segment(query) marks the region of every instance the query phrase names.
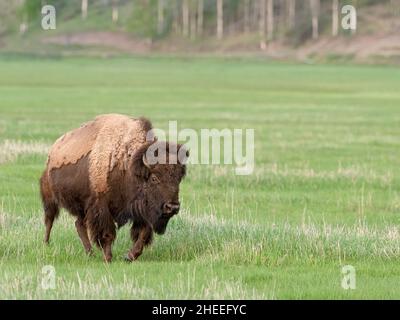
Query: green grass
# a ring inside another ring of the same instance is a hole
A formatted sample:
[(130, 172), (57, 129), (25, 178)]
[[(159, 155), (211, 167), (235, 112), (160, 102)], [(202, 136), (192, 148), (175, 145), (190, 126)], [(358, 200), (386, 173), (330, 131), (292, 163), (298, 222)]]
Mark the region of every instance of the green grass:
[[(268, 299), (307, 298), (353, 299), (358, 298), (400, 298), (400, 236), (399, 232), (400, 198), (400, 70), (390, 67), (276, 64), (259, 60), (185, 59), (164, 58), (72, 59), (34, 59), (2, 57), (0, 64), (0, 298), (264, 298)], [(53, 230), (51, 246), (47, 247), (42, 243), (43, 232), (42, 212), (38, 191), (38, 179), (44, 167), (46, 156), (43, 150), (62, 134), (99, 114), (111, 112), (150, 117), (156, 127), (167, 129), (169, 120), (178, 120), (178, 128), (254, 128), (256, 168), (251, 176), (235, 176), (232, 167), (192, 165), (181, 187), (182, 212), (170, 222), (165, 236), (158, 236), (136, 263), (128, 264), (121, 259), (131, 245), (127, 226), (120, 230), (114, 248), (114, 262), (108, 266), (103, 263), (100, 252), (90, 258), (85, 256), (70, 216), (63, 212)], [(357, 289), (348, 291), (341, 288), (341, 267), (348, 264), (356, 267)], [(41, 290), (42, 266), (54, 265), (57, 273), (55, 290)]]

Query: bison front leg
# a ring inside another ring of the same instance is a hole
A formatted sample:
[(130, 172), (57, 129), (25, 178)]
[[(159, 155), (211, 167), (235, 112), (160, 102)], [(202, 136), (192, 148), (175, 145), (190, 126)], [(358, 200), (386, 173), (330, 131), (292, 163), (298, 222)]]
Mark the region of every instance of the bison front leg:
[(114, 233), (105, 233), (100, 241), (100, 244), (103, 250), (104, 261), (108, 263), (111, 262), (112, 258), (112, 244), (115, 238), (116, 237), (112, 234)]
[(134, 224), (131, 229), (131, 236), (134, 243), (133, 248), (128, 252), (127, 259), (129, 261), (133, 261), (137, 259), (142, 253), (144, 247), (150, 244), (152, 240), (153, 232), (151, 227), (147, 225), (142, 226), (138, 226)]
[(87, 229), (85, 224), (82, 218), (78, 218), (75, 223), (76, 228), (79, 236), (86, 252), (89, 255), (93, 254), (92, 253), (92, 248), (88, 235)]
[(112, 258), (112, 244), (115, 239), (116, 235), (116, 230), (114, 222), (112, 217), (109, 211), (106, 206), (98, 205), (88, 211), (86, 218), (86, 222), (92, 239), (103, 251), (104, 259), (107, 262), (111, 262)]

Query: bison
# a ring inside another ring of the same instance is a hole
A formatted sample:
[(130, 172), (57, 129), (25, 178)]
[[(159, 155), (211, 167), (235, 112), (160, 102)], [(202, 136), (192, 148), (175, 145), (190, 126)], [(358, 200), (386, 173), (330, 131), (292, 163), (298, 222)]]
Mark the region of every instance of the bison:
[[(102, 249), (105, 261), (110, 262), (112, 258), (112, 244), (116, 237), (116, 229), (128, 223), (132, 224), (130, 230), (133, 246), (125, 258), (130, 261), (136, 260), (141, 254), (145, 246), (151, 243), (154, 233), (163, 234), (171, 217), (177, 214), (180, 208), (179, 195), (179, 186), (186, 173), (186, 160), (189, 155), (183, 145), (159, 141), (154, 137), (151, 122), (144, 118), (135, 119), (123, 115), (113, 114), (99, 116), (79, 128), (67, 133), (57, 140), (49, 152), (46, 168), (40, 180), (40, 190), (44, 210), (45, 240), (48, 244), (54, 220), (58, 217), (60, 208), (64, 208), (76, 218), (75, 227), (87, 254), (92, 254), (92, 242)], [(148, 161), (150, 148), (158, 159), (165, 159), (165, 162)]]

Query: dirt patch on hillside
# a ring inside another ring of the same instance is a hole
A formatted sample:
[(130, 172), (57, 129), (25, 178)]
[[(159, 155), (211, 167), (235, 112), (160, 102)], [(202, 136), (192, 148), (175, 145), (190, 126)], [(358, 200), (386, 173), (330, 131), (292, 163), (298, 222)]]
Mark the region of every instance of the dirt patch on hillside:
[(73, 46), (92, 47), (99, 47), (106, 48), (113, 51), (128, 53), (147, 53), (151, 48), (151, 42), (144, 40), (134, 38), (125, 33), (119, 32), (82, 32), (84, 33), (67, 34), (48, 37), (42, 39), (42, 43), (59, 45), (69, 47)]
[(364, 35), (345, 38), (341, 37), (335, 38), (330, 37), (328, 38), (322, 38), (321, 40), (314, 42), (310, 42), (298, 50), (296, 55), (300, 60), (310, 56), (320, 56), (318, 57), (333, 55), (339, 55), (350, 56), (357, 60), (364, 60), (370, 57), (376, 57), (378, 56), (387, 58), (400, 56), (400, 34), (383, 34), (381, 35)]
[(183, 40), (175, 41), (170, 39), (156, 42), (135, 38), (126, 33), (120, 32), (85, 32), (80, 33), (60, 35), (43, 38), (42, 43), (62, 46), (69, 50), (77, 47), (82, 50), (95, 49), (101, 53), (113, 53), (144, 54), (152, 52), (202, 54), (244, 55), (248, 54), (267, 57), (275, 59), (292, 59), (304, 61), (311, 58), (327, 58), (344, 57), (357, 61), (367, 61), (371, 58), (377, 59), (384, 58), (400, 58), (400, 33), (344, 36), (335, 37), (325, 36), (316, 41), (309, 41), (297, 49), (278, 41), (267, 45), (264, 51), (260, 49), (259, 44), (255, 40), (244, 42), (241, 37), (227, 37), (221, 42), (209, 42), (207, 47), (204, 42), (201, 46)]

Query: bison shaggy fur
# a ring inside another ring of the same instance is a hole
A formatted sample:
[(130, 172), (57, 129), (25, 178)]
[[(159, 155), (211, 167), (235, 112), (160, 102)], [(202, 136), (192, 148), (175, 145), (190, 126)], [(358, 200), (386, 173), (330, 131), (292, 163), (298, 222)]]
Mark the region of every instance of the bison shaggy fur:
[[(121, 115), (101, 115), (77, 129), (70, 131), (56, 141), (49, 153), (46, 169), (40, 180), (40, 189), (44, 209), (45, 233), (45, 243), (49, 242), (52, 226), (59, 213), (60, 208), (64, 208), (76, 218), (75, 226), (84, 248), (88, 254), (92, 253), (92, 242), (102, 249), (105, 261), (110, 262), (112, 258), (112, 245), (116, 237), (116, 229), (127, 223), (131, 224), (131, 236), (133, 244), (126, 257), (130, 261), (136, 260), (141, 254), (145, 246), (151, 243), (154, 231), (159, 234), (164, 233), (170, 218), (177, 214), (180, 208), (179, 197), (179, 185), (186, 173), (186, 165), (178, 156), (182, 150), (187, 157), (188, 153), (183, 146), (171, 143), (158, 141), (152, 134), (152, 124), (145, 118), (136, 119)], [(146, 153), (150, 147), (166, 159), (166, 163), (149, 164)]]

